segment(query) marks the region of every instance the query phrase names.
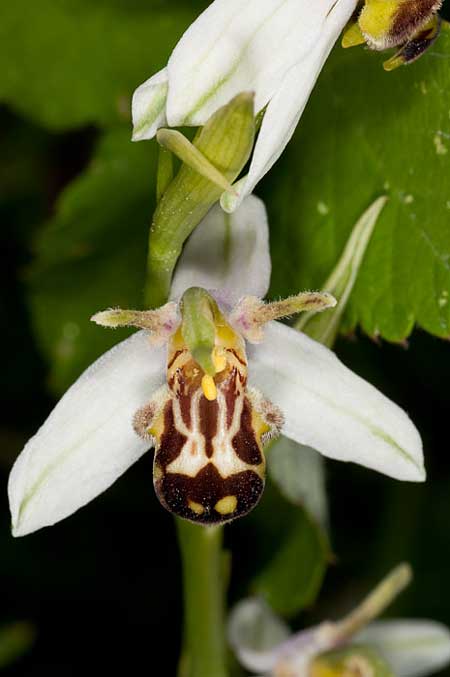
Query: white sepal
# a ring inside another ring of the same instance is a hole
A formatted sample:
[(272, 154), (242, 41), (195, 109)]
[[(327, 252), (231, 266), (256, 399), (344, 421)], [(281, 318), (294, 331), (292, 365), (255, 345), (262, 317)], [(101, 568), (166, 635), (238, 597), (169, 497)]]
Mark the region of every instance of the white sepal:
[(170, 126), (191, 125), (203, 125), (216, 110), (227, 103), (236, 95), (244, 91), (255, 91), (255, 111), (261, 110), (275, 93), (288, 70), (306, 57), (321, 38), (322, 30), (337, 0), (323, 0), (313, 3), (309, 0), (215, 0), (187, 30), (174, 50), (168, 63), (169, 80), (170, 84), (167, 105), (167, 118)]
[(146, 331), (140, 331), (106, 353), (88, 368), (63, 396), (34, 437), (30, 439), (16, 461), (9, 478), (8, 491), (14, 536), (22, 536), (41, 528), (55, 523), (71, 514), (104, 491), (148, 449), (148, 444), (137, 436), (132, 427), (133, 415), (151, 396), (163, 382), (166, 348), (151, 346)]
[(218, 205), (212, 208), (187, 241), (177, 266), (171, 288), (171, 299), (178, 299), (188, 287), (197, 286), (210, 290), (220, 290), (220, 294), (225, 296), (225, 300), (231, 305), (246, 293), (263, 298), (269, 288), (271, 268), (267, 214), (262, 200), (250, 195), (232, 215), (225, 214)]
[(355, 642), (367, 644), (377, 649), (389, 664), (397, 677), (420, 677), (437, 672), (450, 663), (450, 630), (445, 626), (437, 622), (429, 620), (403, 619), (394, 620), (378, 621), (371, 624), (354, 638)]
[(422, 482), (425, 478), (421, 438), (417, 430), (405, 412), (376, 389), (343, 365), (329, 349), (299, 332), (278, 322), (273, 322), (266, 326), (264, 341), (258, 345), (248, 346), (250, 384), (255, 385), (281, 409), (286, 419), (282, 433), (297, 442), (311, 447), (331, 458), (358, 463), (398, 479)]
[(132, 141), (138, 141), (153, 138), (159, 128), (167, 124), (165, 111), (168, 87), (167, 69), (164, 68), (139, 86), (134, 92), (132, 100), (132, 112), (133, 132)]
[(329, 12), (321, 24), (321, 29), (318, 37), (302, 59), (297, 60), (284, 77), (267, 106), (245, 184), (239, 186), (239, 199), (229, 199), (223, 201), (229, 212), (236, 208), (244, 197), (252, 192), (256, 185), (275, 163), (283, 152), (294, 132), (310, 96), (312, 90), (323, 66), (336, 40), (355, 9), (356, 0), (339, 0), (334, 3), (327, 3)]

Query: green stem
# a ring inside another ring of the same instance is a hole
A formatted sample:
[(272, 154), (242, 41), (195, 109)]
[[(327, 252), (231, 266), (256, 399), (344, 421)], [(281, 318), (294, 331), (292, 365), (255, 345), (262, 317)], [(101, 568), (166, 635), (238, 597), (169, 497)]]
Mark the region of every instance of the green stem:
[[(158, 203), (150, 230), (147, 277), (145, 294), (148, 307), (155, 308), (165, 303), (169, 295), (172, 274), (185, 241), (221, 195), (224, 186), (218, 187), (214, 181), (218, 174), (225, 176), (227, 185), (236, 179), (247, 162), (253, 147), (255, 128), (252, 93), (241, 93), (215, 113), (195, 137), (193, 145), (181, 141), (183, 155), (190, 163), (183, 162), (176, 176), (172, 179), (173, 168), (170, 157), (162, 154), (158, 175)], [(183, 570), (185, 621), (184, 657), (180, 672), (185, 677), (226, 677), (224, 557), (222, 551), (222, 529), (218, 527), (202, 527), (177, 518), (177, 527)], [(205, 294), (194, 290), (184, 299), (186, 315), (191, 314), (191, 327), (197, 328), (193, 298), (200, 296)], [(210, 349), (213, 345), (209, 337), (194, 331), (194, 336), (187, 337), (197, 344), (205, 340)], [(174, 140), (173, 133), (169, 132), (162, 139), (166, 144), (169, 137)], [(188, 332), (188, 321), (183, 327)]]
[(222, 550), (223, 534), (223, 527), (204, 527), (177, 518), (176, 521), (183, 568), (184, 605), (185, 609), (184, 628), (184, 635), (185, 654), (180, 672), (181, 677), (227, 677), (226, 662), (224, 603), (225, 592), (224, 575), (224, 562)]
[[(203, 527), (181, 519), (176, 518), (177, 531), (183, 570), (184, 617), (184, 650), (178, 677), (227, 677), (225, 662), (226, 649), (225, 636), (225, 558), (222, 550), (223, 532), (222, 527)], [(155, 294), (159, 294), (163, 304), (168, 297), (159, 285), (155, 289)]]

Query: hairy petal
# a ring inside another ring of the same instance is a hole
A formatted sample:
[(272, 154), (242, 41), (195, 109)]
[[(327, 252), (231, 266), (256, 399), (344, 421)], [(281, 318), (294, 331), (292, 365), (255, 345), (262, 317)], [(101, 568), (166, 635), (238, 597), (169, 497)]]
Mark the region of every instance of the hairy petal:
[(165, 348), (151, 346), (146, 331), (141, 331), (114, 347), (88, 368), (63, 396), (39, 431), (29, 441), (17, 459), (10, 475), (8, 489), (13, 535), (22, 536), (45, 526), (51, 525), (73, 513), (105, 490), (147, 450), (149, 445), (135, 434), (132, 427), (132, 418), (137, 409), (143, 405), (163, 382), (165, 363)]
[(391, 666), (395, 675), (399, 677), (420, 677), (437, 672), (442, 669), (450, 663), (450, 630), (445, 626), (434, 621), (426, 620), (407, 619), (399, 620), (378, 621), (373, 623), (355, 637), (355, 641), (370, 645), (377, 649)]
[(202, 125), (221, 106), (225, 104), (237, 94), (244, 91), (255, 91), (255, 110), (259, 111), (265, 106), (277, 90), (280, 82), (291, 66), (305, 59), (320, 38), (328, 15), (336, 0), (322, 0), (316, 3), (309, 0), (215, 0), (188, 29), (174, 50), (168, 64), (170, 86), (167, 103), (167, 117), (170, 126), (191, 125)]
[(285, 417), (283, 434), (297, 442), (311, 447), (331, 458), (358, 463), (398, 479), (413, 481), (423, 481), (425, 477), (421, 439), (417, 430), (405, 412), (376, 389), (343, 365), (329, 349), (297, 331), (275, 321), (266, 326), (264, 343), (248, 347), (250, 380), (281, 409)]
[(219, 290), (231, 305), (247, 292), (261, 298), (266, 294), (270, 281), (271, 266), (267, 215), (263, 201), (254, 196), (249, 196), (233, 215), (225, 214), (218, 205), (213, 208), (193, 232), (186, 244), (177, 266), (171, 288), (171, 299), (178, 299), (188, 287), (196, 286), (211, 290)]

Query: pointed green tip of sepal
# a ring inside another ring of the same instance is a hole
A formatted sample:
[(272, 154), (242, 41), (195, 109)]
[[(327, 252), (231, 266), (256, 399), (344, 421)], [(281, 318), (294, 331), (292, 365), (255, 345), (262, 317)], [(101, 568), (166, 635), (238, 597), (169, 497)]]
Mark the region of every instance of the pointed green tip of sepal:
[(213, 183), (225, 191), (235, 194), (234, 189), (226, 178), (183, 134), (175, 130), (165, 128), (158, 130), (156, 137), (159, 144), (179, 158), (184, 163), (196, 172)]

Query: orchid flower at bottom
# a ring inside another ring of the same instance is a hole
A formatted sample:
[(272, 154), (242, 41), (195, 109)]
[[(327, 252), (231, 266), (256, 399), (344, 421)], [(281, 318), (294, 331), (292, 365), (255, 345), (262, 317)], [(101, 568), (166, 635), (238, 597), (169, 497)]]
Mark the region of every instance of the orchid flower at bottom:
[(442, 624), (429, 620), (405, 619), (375, 620), (411, 580), (411, 570), (408, 564), (402, 564), (393, 569), (360, 604), (341, 620), (324, 622), (296, 633), (292, 634), (284, 621), (276, 615), (262, 599), (250, 598), (240, 601), (230, 614), (228, 626), (229, 641), (241, 664), (253, 673), (264, 673), (264, 677), (394, 677), (424, 677), (448, 665), (450, 661), (450, 630)]
[(155, 449), (154, 482), (157, 494), (163, 504), (178, 515), (207, 524), (227, 521), (243, 514), (256, 505), (264, 486), (264, 443), (280, 432), (295, 441), (314, 448), (329, 458), (359, 463), (398, 479), (421, 482), (425, 477), (420, 436), (405, 412), (369, 384), (345, 367), (330, 350), (276, 319), (302, 311), (331, 307), (335, 300), (327, 293), (308, 292), (273, 303), (262, 302), (271, 280), (267, 219), (263, 202), (251, 195), (232, 216), (225, 215), (218, 206), (212, 209), (188, 240), (173, 279), (171, 301), (160, 309), (147, 311), (109, 310), (94, 315), (94, 321), (107, 326), (131, 325), (144, 328), (93, 363), (65, 394), (36, 435), (27, 444), (12, 469), (8, 488), (14, 536), (22, 536), (67, 517), (106, 489), (153, 445)]

